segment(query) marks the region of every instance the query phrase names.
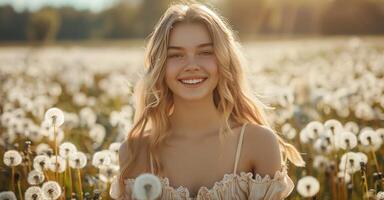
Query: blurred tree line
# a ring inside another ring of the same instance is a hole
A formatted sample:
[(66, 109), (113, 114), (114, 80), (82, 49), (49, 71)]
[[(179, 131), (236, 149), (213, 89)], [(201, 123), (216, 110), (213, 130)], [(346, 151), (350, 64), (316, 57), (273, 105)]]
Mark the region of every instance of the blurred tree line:
[[(217, 8), (218, 12), (227, 18), (235, 30), (239, 32), (240, 37), (245, 37), (257, 35), (303, 35), (334, 34), (384, 34), (384, 0), (325, 0), (321, 1), (309, 0), (238, 0), (234, 1), (228, 0), (220, 0), (209, 3)], [(11, 6), (0, 6), (0, 41), (21, 41), (28, 40), (32, 41), (69, 40), (96, 39), (143, 38), (152, 31), (153, 27), (172, 0), (141, 0), (140, 4), (132, 4), (125, 0), (112, 7), (99, 13), (93, 13), (89, 11), (80, 11), (70, 7), (63, 7), (59, 8), (45, 7), (35, 12), (15, 12)]]

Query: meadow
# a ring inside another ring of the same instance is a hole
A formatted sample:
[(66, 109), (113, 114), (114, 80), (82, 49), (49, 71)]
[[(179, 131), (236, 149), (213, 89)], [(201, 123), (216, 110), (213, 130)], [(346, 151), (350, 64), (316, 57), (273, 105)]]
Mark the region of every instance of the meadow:
[[(62, 46), (34, 47), (16, 46), (0, 47), (0, 181), (0, 199), (111, 199), (110, 188), (119, 169), (118, 160), (118, 149), (131, 127), (135, 110), (132, 95), (135, 84), (143, 71), (143, 46), (137, 45), (132, 47), (123, 45), (97, 46), (66, 45)], [(306, 162), (306, 167), (300, 168), (288, 163), (289, 174), (295, 184), (295, 189), (287, 199), (330, 199), (335, 200), (384, 199), (384, 179), (383, 175), (384, 153), (384, 37), (338, 37), (325, 39), (304, 39), (245, 42), (243, 48), (247, 64), (246, 73), (253, 92), (271, 108), (267, 109), (269, 120), (283, 138), (298, 148)]]

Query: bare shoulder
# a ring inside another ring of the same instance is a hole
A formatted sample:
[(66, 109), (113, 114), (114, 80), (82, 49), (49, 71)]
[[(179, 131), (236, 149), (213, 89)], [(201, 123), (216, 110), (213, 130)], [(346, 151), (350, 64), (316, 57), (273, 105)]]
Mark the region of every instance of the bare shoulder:
[(123, 141), (120, 147), (119, 152), (119, 160), (120, 170), (124, 169), (128, 163), (130, 156), (128, 148), (129, 148), (129, 144), (140, 145), (140, 151), (139, 149), (137, 160), (135, 161), (133, 166), (124, 174), (125, 178), (134, 178), (143, 173), (147, 171), (148, 171), (149, 156), (148, 152), (149, 138), (149, 131), (145, 131), (144, 134), (142, 138), (136, 137), (131, 138), (131, 143), (129, 143), (127, 139)]
[(250, 162), (255, 173), (259, 174), (263, 176), (269, 174), (267, 175), (274, 176), (275, 172), (281, 169), (281, 163), (282, 165), (280, 148), (279, 144), (278, 137), (273, 131), (273, 130), (265, 126), (260, 125), (256, 124), (248, 124), (245, 129), (244, 136), (244, 146), (243, 151), (245, 151), (245, 155)]

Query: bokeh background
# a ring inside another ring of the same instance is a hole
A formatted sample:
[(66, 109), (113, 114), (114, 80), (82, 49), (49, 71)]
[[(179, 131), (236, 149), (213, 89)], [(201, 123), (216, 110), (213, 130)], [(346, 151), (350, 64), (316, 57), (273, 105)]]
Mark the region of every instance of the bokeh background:
[[(54, 199), (111, 199), (109, 189), (119, 169), (117, 154), (120, 143), (126, 136), (131, 127), (135, 110), (132, 95), (133, 87), (143, 71), (143, 56), (146, 39), (161, 15), (172, 1), (166, 0), (0, 0), (0, 158), (0, 179), (5, 183), (0, 185), (0, 199), (33, 199), (33, 194), (50, 196)], [(242, 44), (242, 49), (247, 62), (246, 72), (253, 91), (264, 103), (275, 108), (267, 110), (269, 120), (281, 136), (299, 149), (307, 163), (306, 167), (300, 168), (289, 165), (288, 172), (296, 187), (287, 199), (384, 199), (384, 182), (383, 173), (384, 155), (384, 0), (378, 0), (212, 0), (199, 1), (211, 6), (231, 24)], [(55, 128), (46, 116), (46, 111), (54, 107), (59, 108), (64, 114), (64, 124)], [(78, 158), (81, 165), (73, 164)], [(42, 159), (47, 166), (41, 165)]]

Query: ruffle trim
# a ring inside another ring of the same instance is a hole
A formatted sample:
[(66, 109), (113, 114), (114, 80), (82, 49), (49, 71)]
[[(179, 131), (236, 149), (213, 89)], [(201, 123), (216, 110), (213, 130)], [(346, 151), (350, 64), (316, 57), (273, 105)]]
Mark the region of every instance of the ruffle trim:
[[(257, 173), (255, 175), (255, 179), (252, 172), (240, 172), (240, 174), (235, 174), (231, 173), (229, 174), (225, 174), (222, 180), (215, 182), (213, 187), (210, 188), (203, 186), (198, 190), (196, 197), (191, 197), (188, 187), (180, 186), (176, 188), (170, 186), (168, 177), (159, 177), (160, 182), (163, 187), (163, 193), (164, 189), (168, 191), (176, 192), (180, 196), (186, 198), (195, 198), (199, 197), (208, 193), (212, 193), (222, 187), (226, 186), (231, 183), (235, 183), (234, 180), (236, 179), (239, 181), (246, 181), (255, 184), (268, 184), (272, 182), (277, 181), (283, 180), (287, 175), (288, 177), (287, 171), (287, 167), (283, 166), (280, 170), (276, 171), (272, 179), (268, 174), (264, 176)], [(129, 178), (124, 181), (125, 185), (133, 185), (135, 180), (134, 178), (130, 179)]]

